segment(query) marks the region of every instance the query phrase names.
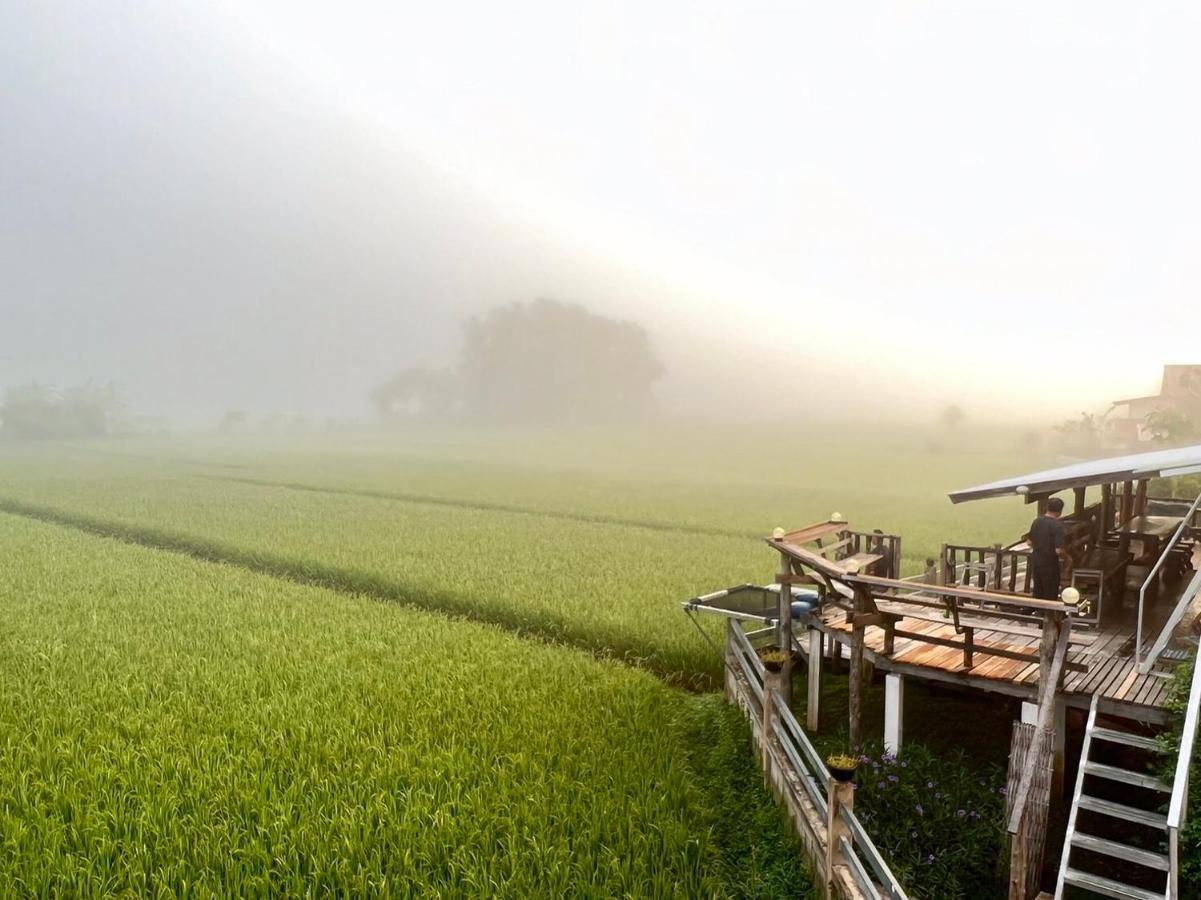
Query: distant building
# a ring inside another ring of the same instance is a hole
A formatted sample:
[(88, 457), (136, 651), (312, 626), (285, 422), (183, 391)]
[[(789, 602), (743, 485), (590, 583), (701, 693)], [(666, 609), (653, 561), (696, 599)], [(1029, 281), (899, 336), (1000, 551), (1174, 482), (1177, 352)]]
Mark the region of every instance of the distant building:
[(1160, 394), (1114, 401), (1111, 413), (1105, 420), (1112, 439), (1120, 444), (1133, 445), (1149, 441), (1151, 437), (1147, 424), (1147, 416), (1156, 411), (1174, 411), (1185, 415), (1195, 422), (1201, 425), (1201, 365), (1164, 365)]

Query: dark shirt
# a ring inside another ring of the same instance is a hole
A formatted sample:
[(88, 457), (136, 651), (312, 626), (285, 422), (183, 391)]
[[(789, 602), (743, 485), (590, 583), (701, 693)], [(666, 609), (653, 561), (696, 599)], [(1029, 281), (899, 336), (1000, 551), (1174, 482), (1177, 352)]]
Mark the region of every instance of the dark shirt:
[(1064, 547), (1065, 539), (1065, 530), (1061, 520), (1044, 515), (1034, 520), (1029, 530), (1029, 539), (1032, 550), (1032, 563), (1045, 565), (1058, 564), (1056, 551)]

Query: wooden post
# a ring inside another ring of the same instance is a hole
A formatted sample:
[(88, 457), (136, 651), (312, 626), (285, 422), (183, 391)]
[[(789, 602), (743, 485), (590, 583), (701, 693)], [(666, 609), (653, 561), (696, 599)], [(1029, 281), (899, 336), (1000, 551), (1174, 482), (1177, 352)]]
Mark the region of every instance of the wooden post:
[(940, 551), (940, 560), (938, 570), (938, 584), (944, 586), (954, 581), (954, 572), (948, 572), (947, 545), (942, 543)]
[(781, 670), (781, 692), (783, 701), (786, 705), (791, 703), (791, 683), (793, 644), (793, 637), (791, 607), (791, 588), (790, 581), (792, 574), (791, 560), (785, 553), (780, 552), (780, 578), (778, 640), (778, 648), (787, 655)]
[(1055, 701), (1053, 753), (1050, 805), (1054, 807), (1058, 806), (1065, 796), (1066, 731), (1066, 703), (1062, 697), (1057, 697)]
[(784, 682), (784, 672), (773, 673), (765, 670), (763, 687), (764, 691), (762, 709), (762, 734), (761, 749), (762, 765), (765, 783), (770, 785), (771, 761), (770, 748), (774, 739), (774, 732), (773, 725), (777, 717), (776, 706), (777, 702), (781, 700), (782, 687)]
[[(849, 737), (853, 752), (858, 752), (862, 742), (862, 693), (863, 671), (864, 629), (863, 624), (853, 625), (849, 668)], [(863, 615), (867, 610), (863, 598), (863, 589), (859, 588), (855, 592), (854, 608), (857, 615)]]
[(1133, 517), (1133, 481), (1127, 481), (1123, 483), (1123, 492), (1121, 498), (1120, 524), (1127, 522)]
[(1037, 515), (1040, 516), (1046, 514), (1049, 495), (1042, 495), (1037, 498)]
[(1138, 481), (1133, 516), (1141, 516), (1146, 514), (1147, 501), (1148, 479), (1142, 479)]
[(834, 889), (835, 868), (846, 864), (841, 847), (841, 839), (849, 834), (849, 829), (839, 812), (844, 807), (853, 813), (854, 787), (852, 782), (837, 782), (831, 778), (828, 783), (828, 805), (826, 854), (824, 879), (825, 883), (825, 895), (827, 899), (840, 896)]
[(898, 755), (901, 751), (903, 735), (904, 693), (904, 679), (902, 675), (891, 673), (885, 675), (885, 710), (884, 743), (885, 751)]
[(808, 665), (806, 726), (810, 732), (815, 733), (819, 730), (820, 716), (819, 708), (820, 704), (820, 688), (822, 653), (822, 632), (816, 628), (810, 628), (808, 638)]
[(1027, 857), (1026, 846), (1026, 834), (1027, 830), (1023, 820), (1023, 825), (1011, 838), (1009, 890), (1008, 894), (1009, 900), (1026, 900), (1026, 861)]
[(1112, 499), (1113, 487), (1110, 483), (1101, 484), (1100, 521), (1100, 532), (1098, 536), (1098, 542), (1102, 541), (1107, 533), (1113, 528), (1113, 503)]
[(1074, 503), (1073, 514), (1078, 515), (1082, 513), (1085, 508), (1086, 487), (1078, 487), (1074, 489)]

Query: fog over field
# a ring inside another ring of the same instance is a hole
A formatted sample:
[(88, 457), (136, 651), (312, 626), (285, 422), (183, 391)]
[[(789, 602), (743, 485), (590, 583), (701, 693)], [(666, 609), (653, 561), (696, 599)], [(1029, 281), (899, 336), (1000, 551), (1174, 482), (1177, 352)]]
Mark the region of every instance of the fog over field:
[(644, 326), (663, 371), (654, 388), (663, 409), (686, 413), (800, 417), (812, 410), (931, 417), (950, 402), (977, 414), (1043, 423), (1155, 389), (1162, 363), (1196, 361), (1192, 312), (1198, 278), (1201, 127), (1192, 109), (1201, 18), (1192, 4), (900, 5), (872, 10), (825, 4), (390, 4), (371, 2), (74, 3), (13, 0), (0, 9), (0, 385), (112, 383), (131, 409), (181, 422), (214, 422), (225, 410), (370, 418), (372, 390), (402, 369), (459, 365), (462, 322), (500, 305), (549, 298)]

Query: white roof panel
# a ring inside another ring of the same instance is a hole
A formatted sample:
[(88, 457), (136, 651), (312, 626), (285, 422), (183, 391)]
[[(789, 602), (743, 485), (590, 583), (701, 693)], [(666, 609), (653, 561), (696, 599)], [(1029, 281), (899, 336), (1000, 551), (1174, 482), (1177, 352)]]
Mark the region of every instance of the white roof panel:
[(951, 492), (949, 496), (953, 503), (992, 497), (1020, 494), (1046, 494), (1069, 488), (1153, 477), (1186, 474), (1201, 470), (1201, 444), (1187, 447), (1176, 448), (1082, 462), (1006, 479)]

